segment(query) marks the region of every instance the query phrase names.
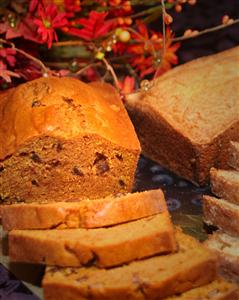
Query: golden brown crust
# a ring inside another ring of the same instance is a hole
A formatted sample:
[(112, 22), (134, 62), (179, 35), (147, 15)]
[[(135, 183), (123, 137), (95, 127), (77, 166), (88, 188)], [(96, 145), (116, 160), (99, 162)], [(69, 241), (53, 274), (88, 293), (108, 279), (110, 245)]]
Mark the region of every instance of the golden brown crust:
[[(0, 147), (0, 158), (2, 160), (16, 151), (18, 147), (33, 137), (47, 135), (55, 137), (70, 138), (76, 137), (84, 132), (98, 134), (111, 142), (126, 148), (135, 149), (139, 149), (139, 144), (131, 123), (124, 108), (119, 96), (114, 89), (106, 84), (102, 84), (102, 87), (86, 84), (76, 79), (51, 77), (47, 78), (42, 78), (20, 85), (12, 91), (7, 100), (0, 102), (1, 130), (0, 133), (0, 141), (4, 141)], [(70, 112), (69, 107), (72, 108)]]
[[(204, 184), (209, 178), (209, 171), (212, 166), (228, 167), (226, 159), (230, 140), (239, 141), (239, 120), (238, 107), (239, 103), (238, 92), (238, 84), (239, 76), (234, 63), (239, 61), (238, 46), (230, 50), (214, 55), (198, 59), (184, 65), (175, 68), (159, 78), (149, 91), (131, 96), (127, 98), (126, 105), (139, 137), (143, 151), (146, 155), (180, 175), (190, 180)], [(220, 97), (220, 103), (217, 102)]]
[(210, 171), (210, 175), (212, 192), (217, 195), (217, 196), (225, 199), (232, 203), (239, 204), (239, 172), (232, 170), (223, 170), (212, 168)]
[(239, 171), (239, 143), (237, 142), (235, 142), (231, 141), (229, 145), (229, 151), (228, 149), (229, 155), (228, 164), (232, 167), (238, 171)]
[(122, 223), (163, 212), (168, 210), (162, 190), (152, 190), (138, 193), (122, 195), (117, 197), (110, 197), (94, 200), (83, 200), (78, 203), (63, 202), (42, 204), (35, 203), (27, 204), (21, 204), (1, 205), (2, 219), (3, 229), (9, 231), (13, 229), (50, 229), (79, 228), (94, 228), (107, 226)]
[(204, 221), (208, 224), (216, 226), (227, 233), (232, 235), (237, 236), (239, 235), (239, 206), (238, 206), (227, 201), (222, 199), (218, 199), (213, 197), (204, 195), (203, 198), (203, 209)]
[[(44, 295), (46, 300), (54, 300), (59, 299), (60, 294), (62, 300), (69, 299), (87, 299), (98, 300), (109, 299), (107, 300), (136, 299), (160, 299), (209, 283), (215, 278), (217, 269), (216, 256), (204, 248), (196, 241), (192, 238), (186, 239), (185, 244), (182, 236), (179, 240), (182, 241), (183, 245), (179, 242), (179, 247), (183, 249), (177, 253), (164, 256), (159, 256), (131, 263), (125, 266), (106, 270), (102, 270), (95, 268), (48, 268), (43, 281)], [(183, 236), (183, 233), (176, 234)]]
[(128, 223), (106, 228), (90, 229), (35, 230), (14, 230), (9, 233), (9, 255), (11, 260), (21, 262), (41, 263), (50, 265), (67, 266), (81, 266), (89, 263), (93, 261), (97, 265), (103, 267), (108, 267), (118, 265), (155, 254), (176, 251), (177, 247), (174, 235), (174, 230), (168, 212), (164, 212), (160, 214)]

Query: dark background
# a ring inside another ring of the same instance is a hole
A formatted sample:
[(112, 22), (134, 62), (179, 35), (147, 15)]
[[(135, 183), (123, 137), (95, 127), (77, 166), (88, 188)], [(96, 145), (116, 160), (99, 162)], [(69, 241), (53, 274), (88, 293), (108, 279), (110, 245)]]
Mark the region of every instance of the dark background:
[[(197, 0), (197, 4), (193, 6), (187, 4), (183, 5), (183, 9), (181, 13), (171, 13), (174, 19), (172, 26), (173, 31), (176, 32), (176, 36), (180, 36), (184, 34), (185, 29), (201, 30), (221, 24), (222, 16), (227, 14), (231, 18), (235, 19), (239, 18), (239, 0)], [(195, 38), (181, 42), (181, 47), (178, 52), (179, 58), (179, 62), (182, 63), (204, 55), (208, 55), (219, 52), (237, 45), (239, 45), (239, 23), (227, 28)]]

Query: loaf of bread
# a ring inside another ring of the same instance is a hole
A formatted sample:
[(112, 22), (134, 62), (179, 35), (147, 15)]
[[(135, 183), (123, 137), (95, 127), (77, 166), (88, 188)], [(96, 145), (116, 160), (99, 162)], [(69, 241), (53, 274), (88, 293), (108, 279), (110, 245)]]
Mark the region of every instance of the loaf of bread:
[(43, 281), (44, 294), (45, 300), (63, 300), (74, 299), (81, 300), (85, 299), (98, 300), (119, 300), (128, 299), (132, 300), (145, 299), (160, 299), (204, 285), (214, 280), (216, 275), (217, 267), (217, 257), (205, 248), (201, 246), (199, 242), (190, 237), (180, 232), (176, 234), (180, 249), (178, 253), (167, 255), (158, 256), (134, 262), (120, 267), (108, 269), (99, 269), (94, 267), (84, 268), (70, 268), (48, 267), (45, 274)]
[(160, 253), (166, 253), (178, 250), (175, 238), (174, 229), (167, 211), (160, 214), (127, 223), (106, 228), (88, 229), (37, 230), (14, 230), (9, 233), (9, 256), (12, 261), (36, 263), (40, 263), (49, 265), (68, 266), (80, 266), (92, 263), (101, 267), (109, 267), (118, 265)]
[(228, 201), (236, 204), (239, 205), (239, 173), (238, 171), (230, 170), (224, 170), (212, 168), (210, 171), (211, 185), (212, 192), (219, 197), (221, 197), (227, 200)]
[(94, 228), (107, 226), (127, 222), (167, 211), (167, 207), (163, 192), (159, 189), (142, 192), (124, 194), (117, 197), (113, 197), (109, 196), (103, 199), (91, 200), (83, 200), (79, 202), (62, 202), (42, 204), (38, 203), (23, 203), (7, 205), (1, 205), (2, 221), (3, 229), (9, 231), (13, 229), (47, 229), (84, 228)]
[(208, 238), (204, 243), (208, 248), (214, 251), (219, 255), (220, 260), (220, 270), (221, 274), (227, 277), (232, 280), (232, 279), (238, 283), (239, 283), (239, 236), (237, 237), (233, 237), (225, 233), (220, 231), (216, 231), (208, 237)]
[(229, 145), (229, 157), (228, 162), (229, 166), (230, 166), (237, 170), (238, 172), (239, 170), (239, 143), (237, 142), (235, 142), (231, 141)]
[(26, 202), (71, 201), (87, 198), (98, 198), (113, 194), (130, 192), (134, 179), (134, 175), (140, 151), (140, 146), (132, 124), (117, 92), (109, 85), (101, 83), (87, 84), (72, 78), (60, 78), (50, 77), (37, 79), (23, 84), (3, 94), (0, 104), (0, 179), (1, 183), (0, 198), (2, 202)]
[(239, 115), (238, 111), (239, 103), (239, 74), (237, 66), (239, 62), (239, 46), (229, 50), (210, 56), (197, 59), (173, 69), (158, 78), (149, 90), (129, 96), (126, 100), (126, 106), (137, 131), (141, 144), (143, 153), (150, 158), (189, 180), (203, 184), (209, 179), (209, 171), (211, 167), (216, 166), (222, 168), (227, 168), (227, 154), (230, 140), (239, 141)]
[(239, 289), (237, 285), (227, 281), (221, 278), (219, 278), (208, 284), (188, 291), (182, 294), (167, 298), (164, 300), (238, 300), (239, 298)]
[(203, 210), (204, 220), (207, 224), (216, 226), (229, 234), (234, 236), (238, 236), (239, 234), (239, 206), (235, 204), (233, 204), (223, 199), (218, 199), (214, 197), (204, 195), (203, 198)]

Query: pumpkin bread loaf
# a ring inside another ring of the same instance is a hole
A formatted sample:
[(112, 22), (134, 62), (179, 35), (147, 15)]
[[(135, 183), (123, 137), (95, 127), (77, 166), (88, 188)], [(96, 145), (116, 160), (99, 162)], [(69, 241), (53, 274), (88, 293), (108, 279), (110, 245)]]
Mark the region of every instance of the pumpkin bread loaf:
[(180, 248), (178, 253), (158, 256), (134, 262), (120, 267), (108, 269), (99, 269), (95, 267), (81, 268), (70, 268), (48, 267), (45, 274), (43, 281), (44, 294), (45, 300), (63, 300), (74, 299), (81, 300), (85, 299), (98, 300), (120, 300), (127, 299), (132, 300), (137, 299), (160, 299), (198, 287), (207, 284), (215, 279), (217, 268), (217, 256), (205, 248), (197, 241), (181, 232), (177, 232), (176, 236)]
[(239, 173), (238, 171), (230, 170), (224, 170), (212, 168), (210, 171), (211, 187), (213, 193), (219, 197), (221, 197), (227, 200), (228, 201), (236, 204), (239, 205)]
[(237, 142), (235, 142), (231, 141), (229, 147), (229, 157), (228, 162), (229, 166), (231, 166), (232, 167), (238, 171), (239, 171), (239, 143)]
[(178, 250), (175, 238), (174, 229), (169, 215), (167, 211), (150, 217), (149, 217), (127, 223), (105, 228), (89, 229), (79, 228), (81, 229), (43, 230), (14, 230), (9, 233), (9, 256), (12, 261), (36, 263), (63, 266), (82, 266), (93, 262), (100, 267), (109, 267), (122, 264), (134, 260), (160, 253), (166, 253)]
[(3, 229), (8, 231), (14, 229), (53, 229), (76, 228), (91, 228), (102, 227), (122, 223), (163, 212), (167, 211), (167, 207), (163, 192), (159, 189), (157, 190), (153, 190), (124, 195), (120, 195), (117, 197), (110, 197), (94, 200), (83, 200), (79, 202), (62, 202), (42, 204), (36, 203), (25, 203), (6, 205), (1, 205), (2, 217), (2, 221)]
[(237, 285), (227, 281), (221, 278), (219, 278), (208, 284), (188, 291), (182, 294), (167, 298), (164, 300), (238, 300), (239, 298), (239, 289)]
[(211, 167), (228, 168), (227, 159), (230, 140), (239, 141), (239, 74), (237, 66), (239, 62), (239, 46), (221, 53), (197, 59), (172, 69), (158, 78), (149, 90), (128, 96), (126, 100), (126, 106), (137, 131), (144, 154), (179, 175), (189, 180), (203, 184), (209, 180), (209, 171)]
[(239, 236), (237, 237), (233, 237), (221, 231), (217, 231), (212, 234), (208, 236), (208, 238), (204, 243), (208, 248), (214, 251), (219, 255), (220, 269), (221, 273), (228, 278), (232, 279), (239, 283)]
[(136, 166), (140, 151), (140, 146), (132, 124), (117, 92), (109, 85), (101, 83), (86, 84), (74, 78), (60, 78), (50, 77), (37, 79), (20, 85), (6, 93), (2, 93), (0, 104), (0, 179), (1, 183), (0, 192), (0, 198), (2, 202), (25, 202), (72, 201), (84, 198), (98, 198), (113, 194), (129, 192), (132, 187)]
[(218, 199), (214, 197), (204, 195), (203, 198), (203, 215), (205, 223), (216, 226), (220, 229), (231, 235), (235, 236), (239, 236), (239, 206), (235, 204), (231, 203), (226, 200), (222, 199)]

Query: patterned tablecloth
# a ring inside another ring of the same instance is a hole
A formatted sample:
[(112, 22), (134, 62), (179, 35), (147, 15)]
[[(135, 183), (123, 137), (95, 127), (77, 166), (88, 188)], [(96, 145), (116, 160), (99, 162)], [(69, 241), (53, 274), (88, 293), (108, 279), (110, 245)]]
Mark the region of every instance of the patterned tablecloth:
[[(174, 223), (180, 225), (184, 230), (186, 232), (201, 240), (206, 239), (206, 232), (203, 225), (202, 216), (201, 198), (203, 194), (211, 192), (209, 186), (203, 187), (196, 186), (189, 182), (177, 176), (159, 165), (144, 157), (141, 156), (136, 173), (134, 191), (140, 191), (160, 188), (164, 191), (169, 209)], [(2, 260), (0, 266), (0, 300), (38, 300), (42, 298), (42, 291), (40, 287), (40, 283), (44, 271), (44, 267), (36, 265), (13, 263), (9, 263), (7, 253), (7, 237), (2, 233), (2, 241), (0, 244), (3, 254), (1, 257)], [(9, 273), (7, 269), (11, 271), (15, 276)], [(34, 292), (37, 296), (33, 295)]]

